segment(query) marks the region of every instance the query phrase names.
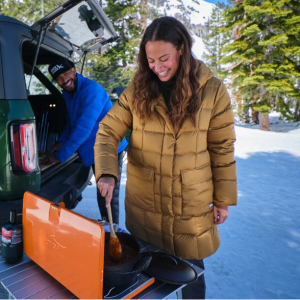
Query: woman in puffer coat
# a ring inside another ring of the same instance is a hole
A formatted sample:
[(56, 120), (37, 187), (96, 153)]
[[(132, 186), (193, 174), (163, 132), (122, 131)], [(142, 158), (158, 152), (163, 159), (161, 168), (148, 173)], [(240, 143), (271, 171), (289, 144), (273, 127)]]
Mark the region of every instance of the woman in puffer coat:
[[(127, 229), (135, 236), (164, 250), (185, 259), (189, 259), (197, 265), (203, 268), (203, 259), (215, 253), (220, 243), (217, 226), (225, 221), (228, 216), (228, 206), (237, 204), (236, 165), (234, 158), (234, 144), (235, 140), (234, 119), (229, 96), (223, 83), (215, 77), (205, 64), (194, 57), (192, 53), (192, 38), (182, 23), (171, 17), (163, 17), (154, 20), (146, 30), (141, 43), (138, 58), (138, 69), (134, 76), (132, 84), (125, 90), (116, 103), (99, 125), (95, 146), (96, 182), (101, 193), (109, 203), (116, 180), (105, 175), (112, 175), (118, 180), (117, 148), (119, 143), (130, 129), (131, 131), (128, 153), (127, 178), (125, 204)], [(205, 284), (202, 275), (196, 283), (187, 286), (183, 291), (183, 298), (205, 298)]]

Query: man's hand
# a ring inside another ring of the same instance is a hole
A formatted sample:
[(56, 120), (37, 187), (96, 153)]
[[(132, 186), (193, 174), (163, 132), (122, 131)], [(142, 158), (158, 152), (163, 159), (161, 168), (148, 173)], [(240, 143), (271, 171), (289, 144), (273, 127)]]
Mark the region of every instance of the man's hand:
[(97, 186), (103, 198), (104, 196), (106, 200), (106, 207), (108, 207), (108, 206), (111, 201), (113, 195), (113, 191), (115, 186), (115, 179), (111, 177), (103, 177), (99, 179), (97, 183)]
[(60, 149), (63, 144), (62, 142), (57, 142), (57, 143), (53, 145), (51, 150), (50, 153), (51, 154), (55, 153), (56, 152)]
[(42, 164), (47, 165), (54, 163), (56, 163), (61, 162), (56, 158), (55, 154), (51, 154), (47, 156), (43, 159)]
[(217, 225), (224, 223), (228, 216), (229, 215), (228, 206), (214, 206), (213, 212), (214, 214), (214, 224)]

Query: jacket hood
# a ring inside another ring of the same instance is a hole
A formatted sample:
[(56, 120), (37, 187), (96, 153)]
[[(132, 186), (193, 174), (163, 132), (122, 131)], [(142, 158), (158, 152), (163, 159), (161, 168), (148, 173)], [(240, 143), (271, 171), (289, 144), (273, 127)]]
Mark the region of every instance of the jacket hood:
[(213, 72), (211, 71), (203, 61), (199, 60), (198, 61), (198, 65), (197, 67), (199, 71), (199, 74), (200, 88), (204, 86), (207, 82), (209, 80), (214, 76)]

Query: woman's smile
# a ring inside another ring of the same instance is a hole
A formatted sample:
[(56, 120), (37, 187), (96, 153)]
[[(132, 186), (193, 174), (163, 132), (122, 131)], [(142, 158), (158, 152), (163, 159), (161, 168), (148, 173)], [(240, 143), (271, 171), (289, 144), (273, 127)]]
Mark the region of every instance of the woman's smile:
[(149, 68), (156, 74), (161, 81), (167, 81), (171, 79), (176, 73), (179, 67), (180, 63), (180, 58), (183, 52), (183, 49), (177, 50), (172, 43), (163, 41), (150, 41), (145, 44), (145, 49), (147, 56)]

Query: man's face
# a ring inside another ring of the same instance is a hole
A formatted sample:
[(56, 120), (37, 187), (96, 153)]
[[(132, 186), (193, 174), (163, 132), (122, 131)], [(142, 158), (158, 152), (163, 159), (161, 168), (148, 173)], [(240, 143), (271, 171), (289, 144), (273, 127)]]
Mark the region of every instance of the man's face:
[(60, 74), (58, 78), (55, 81), (58, 85), (66, 91), (70, 93), (72, 93), (75, 91), (77, 84), (77, 79), (76, 72), (75, 68), (71, 68), (71, 69), (64, 73)]

